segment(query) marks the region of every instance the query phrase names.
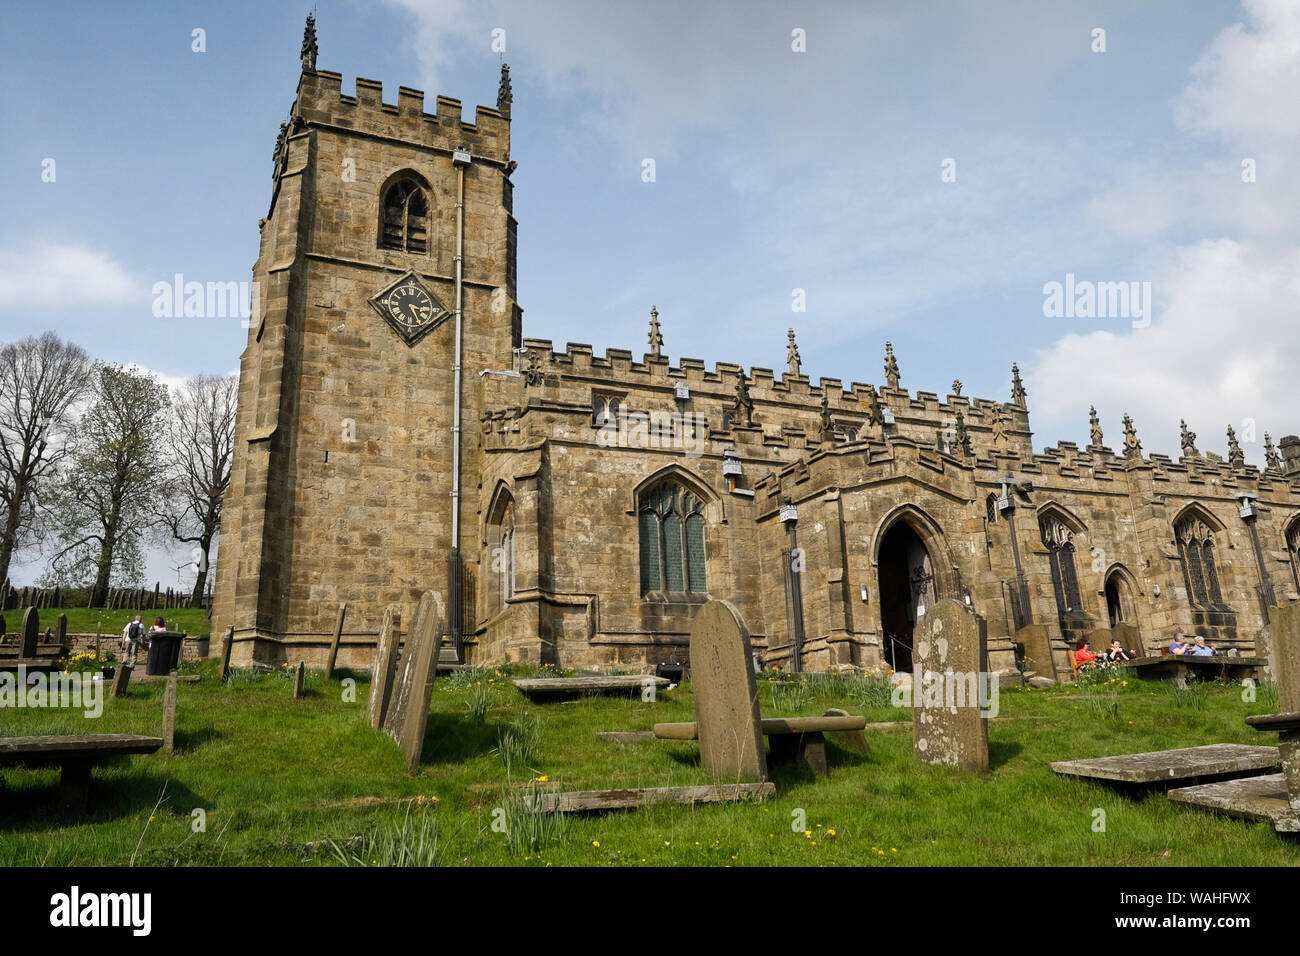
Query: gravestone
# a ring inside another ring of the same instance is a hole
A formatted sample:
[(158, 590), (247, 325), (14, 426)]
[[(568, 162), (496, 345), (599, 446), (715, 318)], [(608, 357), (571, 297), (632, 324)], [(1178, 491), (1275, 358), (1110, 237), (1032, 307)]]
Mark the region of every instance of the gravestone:
[(229, 675), (231, 657), (233, 645), (233, 634), (234, 628), (232, 624), (222, 639), (219, 678), (223, 683)]
[(305, 663), (300, 661), (297, 666), (295, 672), (293, 691), (293, 699), (301, 699), (304, 694)]
[[(1054, 683), (1058, 682), (1060, 675), (1049, 635), (1046, 626), (1041, 624), (1030, 624), (1022, 627), (1015, 632), (1014, 641), (1022, 646), (1028, 669), (1036, 674), (1038, 678)], [(1069, 673), (1070, 669), (1066, 663), (1065, 672)]]
[(738, 780), (761, 781), (768, 777), (761, 728), (758, 696), (752, 666), (752, 650), (748, 632), (735, 608), (728, 602), (715, 600), (707, 603), (696, 613), (689, 640), (690, 663), (702, 765), (713, 774), (727, 781)]
[(327, 679), (332, 679), (337, 660), (347, 607), (346, 602), (340, 604), (334, 633), (326, 664), (325, 675)]
[(410, 635), (400, 661), (397, 678), (384, 728), (401, 746), (411, 770), (418, 766), (421, 754), (438, 652), (446, 631), (446, 610), (441, 594), (426, 590), (420, 601)]
[(389, 605), (385, 610), (380, 630), (372, 668), (371, 688), (367, 704), (369, 722), (373, 728), (379, 729), (383, 726), (391, 699), (397, 662), (400, 636), (400, 609), (395, 605)]
[(1279, 696), (1279, 712), (1284, 713), (1300, 713), (1300, 617), (1297, 605), (1292, 604), (1285, 607), (1270, 607), (1271, 644), (1269, 658), (1273, 679), (1277, 684)]
[(39, 611), (33, 606), (29, 606), (24, 613), (19, 658), (29, 659), (36, 656), (39, 637)]
[(122, 663), (117, 668), (115, 672), (111, 696), (114, 698), (120, 698), (125, 696), (133, 665)]
[(66, 642), (67, 638), (67, 615), (62, 613), (58, 615), (55, 633), (55, 642), (62, 648)]
[(917, 622), (915, 633), (912, 694), (914, 750), (916, 757), (924, 762), (978, 772), (988, 771), (987, 720), (982, 710), (989, 698), (980, 692), (988, 678), (986, 626), (984, 620), (957, 601), (949, 598), (940, 600)]
[(163, 701), (163, 726), (162, 735), (164, 743), (163, 750), (169, 754), (174, 753), (174, 745), (178, 682), (177, 674), (173, 671), (167, 678)]

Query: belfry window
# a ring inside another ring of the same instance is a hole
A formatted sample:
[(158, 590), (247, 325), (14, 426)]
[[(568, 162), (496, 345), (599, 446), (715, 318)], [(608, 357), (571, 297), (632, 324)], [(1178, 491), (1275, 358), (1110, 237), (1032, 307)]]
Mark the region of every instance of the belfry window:
[(703, 504), (698, 496), (676, 481), (666, 480), (641, 495), (638, 508), (641, 589), (643, 593), (690, 594), (702, 595), (706, 593)]
[(1188, 516), (1176, 526), (1175, 533), (1183, 566), (1189, 601), (1195, 607), (1224, 607), (1214, 554), (1214, 534), (1204, 522), (1195, 516)]
[(400, 179), (389, 187), (382, 199), (382, 216), (380, 236), (380, 248), (420, 254), (426, 254), (428, 246), (428, 201), (424, 191), (413, 179)]

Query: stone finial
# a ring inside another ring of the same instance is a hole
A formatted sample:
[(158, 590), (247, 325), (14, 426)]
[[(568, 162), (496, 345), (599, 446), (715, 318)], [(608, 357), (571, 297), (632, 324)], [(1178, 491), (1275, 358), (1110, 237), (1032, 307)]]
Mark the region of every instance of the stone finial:
[(753, 426), (753, 413), (754, 403), (749, 394), (746, 376), (742, 370), (738, 375), (735, 400), (733, 404), (733, 413), (737, 421), (746, 426)]
[(315, 24), (315, 18), (313, 13), (308, 13), (306, 20), (301, 50), (302, 72), (314, 73), (316, 68), (318, 49)]
[(1127, 413), (1123, 416), (1124, 432), (1125, 436), (1124, 441), (1124, 458), (1140, 458), (1142, 453), (1141, 443), (1137, 438), (1135, 429), (1131, 418)]
[(954, 396), (960, 397), (963, 384), (960, 379), (954, 379), (952, 386)]
[(1237, 439), (1235, 431), (1231, 425), (1227, 426), (1228, 449), (1229, 447), (1228, 461), (1232, 466), (1239, 467), (1244, 465), (1244, 454)]
[(1264, 444), (1266, 467), (1266, 471), (1278, 472), (1282, 472), (1282, 460), (1273, 444), (1269, 433), (1264, 432)]
[(874, 425), (883, 425), (884, 421), (883, 414), (875, 388), (869, 384), (866, 387), (868, 399), (866, 404), (868, 408), (868, 423)]
[[(828, 393), (823, 390), (819, 416), (819, 441), (823, 443), (833, 441), (834, 435), (828, 399)], [(792, 374), (799, 374), (795, 372)]]
[(1002, 408), (998, 406), (994, 411), (994, 415), (992, 423), (992, 438), (995, 449), (1000, 452), (1008, 451), (1009, 443), (1006, 421)]
[(787, 360), (789, 364), (789, 371), (792, 376), (796, 376), (800, 375), (801, 358), (795, 339), (795, 332), (793, 328), (788, 328), (788, 341)]
[(513, 95), (510, 77), (510, 69), (507, 63), (502, 63), (497, 99), (497, 109), (505, 118), (510, 118)]
[(1195, 446), (1196, 438), (1196, 433), (1189, 430), (1184, 420), (1180, 420), (1180, 428), (1181, 436), (1180, 440), (1183, 456), (1189, 458), (1198, 456), (1198, 452)]
[(900, 377), (898, 365), (893, 352), (892, 343), (887, 340), (886, 348), (884, 369), (887, 383), (891, 389), (895, 389), (899, 388)]
[(1094, 406), (1090, 406), (1090, 441), (1092, 446), (1099, 447), (1103, 444), (1103, 433), (1099, 423), (1098, 415)]
[(1013, 362), (1011, 369), (1012, 373), (1012, 402), (1022, 408), (1026, 408), (1026, 402), (1027, 394), (1020, 376), (1017, 364)]
[(287, 121), (280, 124), (273, 155), (273, 179), (278, 179), (282, 165), (282, 161), (286, 145), (289, 124)]
[(660, 358), (663, 341), (659, 325), (657, 308), (652, 304), (650, 315), (650, 329), (648, 341), (651, 347), (651, 355), (655, 358)]
[(970, 436), (966, 427), (963, 413), (959, 410), (956, 414), (956, 434), (957, 444), (960, 451), (964, 456), (970, 456), (972, 452)]

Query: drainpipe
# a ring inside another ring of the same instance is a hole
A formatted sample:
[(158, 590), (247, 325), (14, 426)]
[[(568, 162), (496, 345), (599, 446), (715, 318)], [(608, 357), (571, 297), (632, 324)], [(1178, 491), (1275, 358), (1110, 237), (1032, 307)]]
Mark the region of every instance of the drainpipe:
[(462, 147), (453, 151), (452, 161), (457, 171), (456, 239), (455, 254), (455, 338), (453, 368), (454, 389), (453, 406), (453, 420), (452, 515), (451, 546), (448, 556), (448, 577), (449, 637), (458, 662), (463, 662), (463, 605), (462, 567), (460, 547), (461, 429), (462, 406), (463, 313), (464, 190), (464, 171), (471, 161), (470, 153)]
[(801, 570), (796, 564), (803, 565), (797, 543), (796, 530), (798, 517), (797, 506), (788, 500), (780, 506), (780, 521), (787, 527), (789, 548), (783, 554), (787, 603), (787, 625), (791, 640), (791, 663), (793, 672), (802, 672), (802, 652), (804, 641), (804, 625), (801, 586)]
[(1010, 484), (1003, 481), (1002, 494), (997, 504), (1007, 521), (1016, 573), (1016, 591), (1020, 606), (1020, 616), (1024, 625), (1033, 624), (1033, 616), (1028, 594), (1027, 583), (1024, 573), (1019, 550), (1014, 516), (1015, 507)]
[(1258, 511), (1255, 495), (1248, 493), (1238, 494), (1239, 504), (1239, 514), (1249, 529), (1261, 581), (1259, 592), (1264, 623), (1268, 624), (1270, 615), (1269, 610), (1276, 602), (1263, 553), (1256, 522)]

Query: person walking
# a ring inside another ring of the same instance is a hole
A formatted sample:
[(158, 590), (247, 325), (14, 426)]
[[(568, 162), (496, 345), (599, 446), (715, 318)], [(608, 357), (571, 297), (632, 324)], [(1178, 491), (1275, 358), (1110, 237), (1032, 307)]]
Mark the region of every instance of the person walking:
[(134, 619), (125, 626), (123, 633), (123, 640), (124, 664), (136, 665), (138, 658), (138, 654), (144, 634), (141, 615), (136, 615)]

